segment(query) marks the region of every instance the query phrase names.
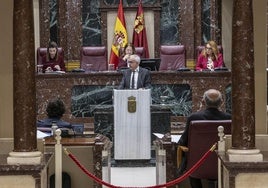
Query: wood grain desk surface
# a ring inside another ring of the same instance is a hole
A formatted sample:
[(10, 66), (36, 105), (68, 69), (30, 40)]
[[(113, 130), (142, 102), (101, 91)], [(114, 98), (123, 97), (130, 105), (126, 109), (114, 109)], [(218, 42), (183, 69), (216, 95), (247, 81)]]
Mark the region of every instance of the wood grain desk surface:
[[(95, 136), (94, 134), (92, 135), (76, 136), (66, 137), (62, 137), (61, 140), (61, 144), (65, 146), (91, 146), (95, 145)], [(52, 136), (44, 138), (44, 145), (47, 146), (51, 146), (56, 144), (56, 141), (54, 137)]]

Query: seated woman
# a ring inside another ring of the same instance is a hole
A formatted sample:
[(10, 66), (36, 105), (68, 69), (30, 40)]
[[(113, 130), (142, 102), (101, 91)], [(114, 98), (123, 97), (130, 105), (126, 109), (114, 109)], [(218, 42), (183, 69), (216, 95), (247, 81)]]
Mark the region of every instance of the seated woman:
[(218, 48), (216, 42), (212, 41), (208, 41), (205, 46), (205, 47), (200, 54), (198, 58), (198, 59), (195, 70), (197, 71), (201, 71), (206, 70), (214, 71), (215, 68), (218, 68), (223, 67), (223, 56), (220, 52), (219, 54)]
[(43, 57), (42, 58), (43, 72), (63, 71), (66, 71), (65, 66), (64, 60), (62, 56), (59, 55), (58, 51), (58, 47), (56, 43), (54, 42), (50, 42), (47, 48), (47, 55)]
[(118, 69), (122, 68), (129, 67), (127, 63), (128, 58), (129, 60), (130, 55), (137, 53), (135, 52), (135, 48), (134, 45), (130, 44), (132, 43), (127, 43), (129, 44), (126, 44), (123, 50), (123, 52), (122, 50), (119, 54), (120, 58), (119, 59)]
[(46, 110), (47, 114), (47, 118), (42, 120), (38, 120), (37, 123), (37, 127), (47, 128), (51, 128), (52, 124), (53, 123), (57, 124), (58, 128), (72, 128), (71, 124), (68, 122), (61, 120), (62, 117), (65, 112), (65, 106), (63, 102), (59, 99), (55, 99), (57, 100), (50, 101), (47, 106)]

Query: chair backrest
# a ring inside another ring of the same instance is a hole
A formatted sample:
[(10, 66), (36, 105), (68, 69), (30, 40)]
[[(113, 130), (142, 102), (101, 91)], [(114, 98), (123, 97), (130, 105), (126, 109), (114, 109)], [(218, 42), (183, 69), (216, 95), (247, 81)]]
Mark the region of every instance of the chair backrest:
[(135, 47), (136, 54), (140, 56), (140, 58), (145, 58), (146, 56), (145, 52), (145, 48), (143, 47)]
[[(81, 47), (80, 54), (80, 68), (81, 68), (87, 71), (104, 71), (108, 69), (107, 56), (107, 48), (104, 46), (87, 46), (85, 47)], [(91, 65), (90, 67), (87, 65)]]
[[(36, 53), (37, 57), (37, 64), (42, 64), (42, 57), (47, 55), (47, 48), (45, 47), (38, 47), (37, 50), (37, 55)], [(64, 59), (64, 51), (62, 47), (58, 47), (58, 54), (62, 56)]]
[[(231, 120), (197, 120), (190, 123), (188, 138), (188, 146), (189, 150), (187, 153), (187, 170), (189, 170), (211, 147), (215, 143), (219, 140), (218, 133), (218, 126), (224, 126), (224, 134), (231, 134)], [(197, 170), (190, 175), (193, 177), (203, 179), (218, 179), (218, 172), (217, 168), (218, 160), (217, 156), (214, 151)]]
[[(197, 62), (198, 58), (199, 55), (205, 47), (206, 46), (197, 46), (196, 49), (196, 60)], [(223, 54), (223, 49), (221, 45), (216, 46), (218, 47), (218, 49), (219, 53)]]
[(186, 58), (185, 60), (186, 53), (185, 46), (183, 45), (164, 45), (160, 46), (160, 57), (161, 61), (159, 69), (160, 71), (163, 70), (168, 70), (168, 66), (170, 66), (171, 70), (177, 70), (180, 68), (184, 68), (186, 64)]

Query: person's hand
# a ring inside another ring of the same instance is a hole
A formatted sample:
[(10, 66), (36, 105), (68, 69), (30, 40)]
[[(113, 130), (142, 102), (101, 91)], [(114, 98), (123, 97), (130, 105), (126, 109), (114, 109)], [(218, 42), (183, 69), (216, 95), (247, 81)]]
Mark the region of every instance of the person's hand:
[(53, 67), (59, 71), (61, 70), (60, 66), (58, 65), (56, 65)]
[(45, 70), (45, 72), (52, 72), (53, 71), (51, 67), (47, 67)]
[(127, 61), (129, 59), (130, 55), (131, 54), (126, 54), (123, 58), (124, 61)]

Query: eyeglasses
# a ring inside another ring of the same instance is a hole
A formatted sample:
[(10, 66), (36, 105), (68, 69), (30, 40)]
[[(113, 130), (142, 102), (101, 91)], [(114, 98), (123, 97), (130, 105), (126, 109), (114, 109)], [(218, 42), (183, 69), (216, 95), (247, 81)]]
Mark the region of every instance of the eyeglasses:
[(204, 47), (208, 50), (212, 50), (212, 48), (210, 47)]

